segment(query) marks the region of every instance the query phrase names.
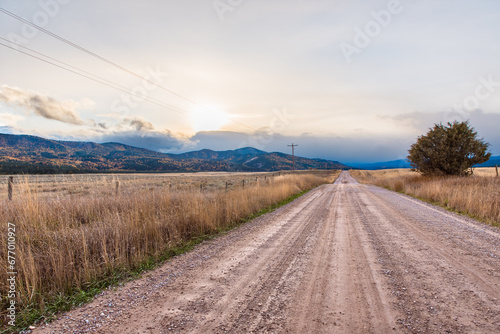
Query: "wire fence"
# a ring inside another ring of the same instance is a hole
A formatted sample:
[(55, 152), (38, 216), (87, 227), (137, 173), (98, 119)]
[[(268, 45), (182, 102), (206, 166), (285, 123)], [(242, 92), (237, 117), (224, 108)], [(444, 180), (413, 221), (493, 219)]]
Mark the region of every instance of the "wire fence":
[(74, 197), (85, 196), (118, 196), (122, 194), (140, 190), (146, 190), (191, 191), (195, 190), (204, 191), (217, 191), (248, 187), (274, 181), (275, 178), (289, 174), (312, 174), (325, 175), (332, 172), (324, 170), (310, 170), (306, 171), (290, 171), (243, 173), (215, 172), (197, 173), (155, 174), (69, 174), (0, 176), (0, 200), (19, 200), (27, 196), (48, 197), (61, 197), (70, 196)]

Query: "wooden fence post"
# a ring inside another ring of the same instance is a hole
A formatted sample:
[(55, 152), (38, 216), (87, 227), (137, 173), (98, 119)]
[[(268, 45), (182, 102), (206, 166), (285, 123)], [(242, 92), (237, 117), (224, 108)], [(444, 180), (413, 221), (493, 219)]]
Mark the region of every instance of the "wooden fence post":
[(119, 195), (119, 191), (120, 181), (117, 180), (115, 186), (115, 196), (118, 196)]
[(245, 180), (242, 180), (242, 185), (244, 189), (245, 186)]
[(8, 200), (12, 201), (13, 193), (13, 176), (9, 176), (8, 181)]
[(225, 189), (227, 192), (228, 187), (228, 183), (226, 180), (225, 185)]
[(498, 164), (495, 165), (496, 171), (496, 176), (498, 177), (499, 176), (498, 165)]

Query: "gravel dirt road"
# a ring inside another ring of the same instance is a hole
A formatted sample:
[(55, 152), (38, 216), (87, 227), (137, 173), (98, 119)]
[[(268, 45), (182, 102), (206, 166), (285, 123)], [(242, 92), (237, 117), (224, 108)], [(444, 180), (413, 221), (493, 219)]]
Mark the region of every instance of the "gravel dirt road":
[(178, 257), (140, 279), (104, 293), (88, 305), (63, 315), (54, 323), (35, 329), (37, 333), (278, 333), (500, 333), (500, 230), (485, 225), (400, 194), (372, 186), (359, 184), (344, 171), (334, 184), (321, 186), (282, 208), (248, 223), (221, 237), (202, 244), (193, 251)]

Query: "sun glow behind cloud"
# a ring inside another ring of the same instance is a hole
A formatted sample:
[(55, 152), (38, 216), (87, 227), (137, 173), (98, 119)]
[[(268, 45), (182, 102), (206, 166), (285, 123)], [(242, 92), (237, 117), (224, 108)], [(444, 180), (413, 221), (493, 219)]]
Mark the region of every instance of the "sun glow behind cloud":
[(191, 122), (192, 128), (194, 132), (207, 131), (214, 131), (219, 130), (225, 125), (229, 122), (229, 115), (216, 106), (200, 106), (191, 112)]

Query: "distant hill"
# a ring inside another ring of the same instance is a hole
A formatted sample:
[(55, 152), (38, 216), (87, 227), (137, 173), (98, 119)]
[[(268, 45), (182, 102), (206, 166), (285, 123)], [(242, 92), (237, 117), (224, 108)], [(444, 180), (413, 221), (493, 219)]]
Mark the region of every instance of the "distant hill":
[[(363, 163), (355, 164), (357, 163), (350, 164), (350, 166), (361, 169), (369, 170), (384, 169), (407, 168), (411, 168), (409, 160), (405, 159), (398, 160), (384, 162), (370, 163)], [(500, 165), (500, 156), (492, 156), (488, 161), (482, 164), (475, 165), (474, 167), (493, 167), (496, 165)]]
[[(291, 170), (293, 167), (293, 157), (290, 155), (276, 152), (270, 153), (253, 148), (249, 147), (235, 150), (225, 151), (214, 151), (205, 149), (200, 151), (190, 152), (177, 155), (168, 154), (175, 159), (196, 159), (208, 161), (226, 161), (241, 166), (246, 170), (264, 170), (268, 171), (275, 170)], [(319, 169), (345, 169), (349, 167), (339, 163), (341, 162), (319, 159), (312, 159), (295, 156), (295, 162), (296, 168), (301, 170), (314, 168)]]
[[(50, 140), (34, 136), (20, 135), (0, 134), (0, 173), (14, 174), (19, 173), (78, 173), (101, 172), (188, 172), (211, 171), (264, 171), (289, 170), (293, 168), (293, 156), (281, 153), (270, 153), (250, 147), (227, 151), (220, 151), (204, 150), (179, 154), (165, 154), (145, 149), (130, 146), (118, 143), (103, 143)], [(296, 157), (296, 169), (347, 169), (348, 167), (338, 162), (334, 161)]]
[(492, 156), (487, 162), (474, 166), (477, 167), (495, 167), (495, 165), (499, 165), (500, 167), (500, 156)]
[(355, 164), (357, 163), (350, 164), (350, 166), (361, 169), (368, 170), (385, 169), (406, 168), (410, 168), (410, 162), (406, 159), (399, 159), (401, 160), (396, 160), (383, 162), (369, 163), (361, 163)]

